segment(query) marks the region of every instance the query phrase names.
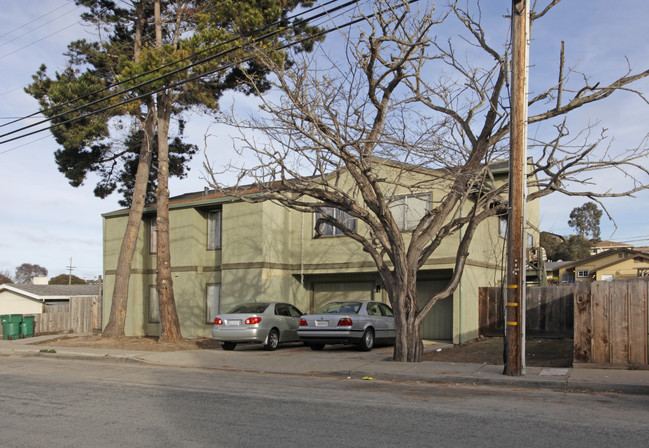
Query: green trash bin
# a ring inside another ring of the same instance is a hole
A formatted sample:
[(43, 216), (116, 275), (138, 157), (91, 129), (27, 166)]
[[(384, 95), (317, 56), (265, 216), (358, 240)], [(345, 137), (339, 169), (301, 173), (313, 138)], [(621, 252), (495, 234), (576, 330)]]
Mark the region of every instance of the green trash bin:
[(20, 324), (20, 337), (23, 338), (34, 337), (34, 316), (22, 316), (22, 321)]
[(0, 316), (0, 320), (2, 324), (3, 330), (3, 339), (6, 340), (18, 339), (19, 335), (19, 327), (22, 320), (22, 315), (18, 314), (14, 314), (10, 315), (4, 315)]

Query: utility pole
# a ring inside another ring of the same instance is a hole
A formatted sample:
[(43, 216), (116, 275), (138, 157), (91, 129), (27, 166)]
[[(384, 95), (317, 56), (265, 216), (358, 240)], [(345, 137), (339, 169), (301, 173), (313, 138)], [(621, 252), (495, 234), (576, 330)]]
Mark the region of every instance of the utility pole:
[(525, 284), (526, 272), (525, 239), (526, 167), (527, 127), (527, 79), (529, 55), (528, 37), (529, 33), (529, 0), (512, 0), (512, 73), (510, 151), (508, 246), (507, 269), (507, 293), (505, 299), (505, 317), (506, 357), (504, 375), (519, 376), (524, 374), (525, 349), (524, 345), (525, 323)]
[(69, 261), (69, 265), (67, 268), (69, 272), (69, 275), (68, 284), (70, 287), (71, 283), (72, 270), (77, 267), (73, 267), (72, 264), (72, 258), (70, 258)]

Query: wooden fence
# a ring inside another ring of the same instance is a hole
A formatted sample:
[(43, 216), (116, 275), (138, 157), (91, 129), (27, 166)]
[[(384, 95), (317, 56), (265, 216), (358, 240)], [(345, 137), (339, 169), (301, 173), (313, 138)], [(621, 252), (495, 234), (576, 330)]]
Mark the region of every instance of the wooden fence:
[(44, 313), (35, 315), (34, 331), (36, 335), (40, 334), (63, 333), (88, 333), (101, 331), (101, 303), (98, 297), (91, 296), (87, 297), (70, 297), (69, 306), (58, 306), (47, 308)]
[[(526, 334), (531, 336), (544, 337), (573, 337), (574, 291), (574, 286), (558, 286), (554, 287), (526, 287)], [(479, 316), (480, 334), (488, 336), (502, 336), (504, 331), (502, 288), (494, 287), (479, 288)]]
[[(633, 280), (607, 281), (588, 283), (576, 283), (568, 286), (530, 287), (526, 289), (526, 334), (532, 336), (555, 337), (574, 337), (574, 362), (601, 365), (646, 367), (649, 363), (649, 278), (639, 278)], [(489, 336), (501, 336), (503, 332), (503, 304), (501, 288), (479, 288), (479, 305), (480, 333)]]
[(597, 282), (580, 287), (576, 292), (574, 346), (574, 362), (612, 365), (645, 366), (649, 363), (649, 308), (648, 279), (642, 278), (627, 281)]

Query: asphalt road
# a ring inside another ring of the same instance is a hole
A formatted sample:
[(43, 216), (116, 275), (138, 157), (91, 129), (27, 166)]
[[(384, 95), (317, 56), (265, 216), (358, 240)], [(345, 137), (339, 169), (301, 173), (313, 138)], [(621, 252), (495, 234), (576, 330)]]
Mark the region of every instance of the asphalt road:
[(525, 389), (438, 385), (349, 379), (225, 372), (84, 361), (10, 357), (0, 357), (0, 447), (391, 447), (602, 447), (607, 446), (646, 447), (649, 435), (649, 397), (611, 394), (578, 394)]

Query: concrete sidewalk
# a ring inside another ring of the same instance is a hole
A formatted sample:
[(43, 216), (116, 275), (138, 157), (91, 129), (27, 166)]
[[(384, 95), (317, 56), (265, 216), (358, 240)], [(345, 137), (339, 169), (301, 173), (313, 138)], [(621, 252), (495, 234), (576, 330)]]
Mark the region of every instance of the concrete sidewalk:
[[(322, 351), (312, 351), (300, 344), (281, 346), (276, 352), (265, 352), (259, 345), (239, 346), (234, 352), (215, 349), (163, 352), (99, 349), (56, 346), (56, 338), (52, 335), (12, 341), (0, 340), (0, 356), (36, 356), (138, 363), (164, 366), (291, 375), (314, 375), (390, 381), (408, 381), (538, 388), (567, 391), (615, 392), (633, 394), (649, 394), (649, 370), (596, 369), (592, 368), (551, 368), (527, 367), (525, 376), (515, 377), (502, 375), (503, 366), (481, 364), (434, 362), (410, 363), (391, 362), (392, 347), (379, 347), (369, 352), (361, 352), (348, 347), (331, 346)], [(46, 346), (33, 344), (50, 341)]]

